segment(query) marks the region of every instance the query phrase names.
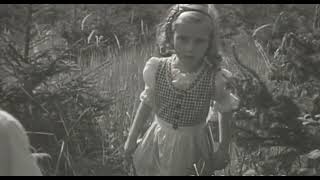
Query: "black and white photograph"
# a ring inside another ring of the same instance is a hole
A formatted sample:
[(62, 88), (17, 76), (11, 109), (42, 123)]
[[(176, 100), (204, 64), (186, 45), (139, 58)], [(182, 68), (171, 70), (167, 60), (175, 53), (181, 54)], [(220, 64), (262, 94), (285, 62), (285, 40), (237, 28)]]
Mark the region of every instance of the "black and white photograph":
[(320, 4), (0, 4), (0, 176), (320, 176)]

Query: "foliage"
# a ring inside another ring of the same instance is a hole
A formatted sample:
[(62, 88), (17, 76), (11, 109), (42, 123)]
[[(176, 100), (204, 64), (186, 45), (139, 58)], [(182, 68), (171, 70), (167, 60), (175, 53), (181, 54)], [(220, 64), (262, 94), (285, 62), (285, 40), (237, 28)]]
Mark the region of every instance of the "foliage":
[[(0, 47), (1, 71), (1, 107), (17, 117), (28, 131), (35, 152), (43, 152), (47, 153), (52, 157), (51, 162), (47, 166), (44, 173), (48, 175), (57, 174), (75, 174), (73, 167), (73, 163), (76, 159), (76, 155), (84, 157), (89, 156), (87, 153), (100, 148), (101, 141), (99, 131), (96, 130), (97, 124), (97, 119), (102, 116), (112, 103), (111, 98), (103, 96), (95, 87), (94, 76), (88, 72), (82, 74), (78, 72), (80, 67), (70, 57), (73, 46), (67, 48), (54, 46), (32, 53), (31, 49), (33, 43), (41, 38), (46, 38), (47, 36), (35, 33), (37, 26), (32, 26), (37, 23), (41, 26), (41, 21), (46, 15), (39, 6), (27, 5), (27, 19), (23, 21), (26, 26), (23, 30), (24, 34), (23, 43), (16, 41), (7, 33), (2, 33), (0, 38), (1, 49)], [(14, 9), (17, 8), (17, 12), (26, 6), (9, 6)], [(40, 15), (42, 18), (35, 18)], [(17, 28), (21, 28), (18, 23)], [(16, 34), (13, 30), (11, 33)]]
[[(256, 173), (264, 175), (282, 175), (298, 174), (299, 170), (302, 166), (295, 163), (308, 152), (319, 147), (319, 134), (314, 132), (320, 128), (315, 116), (320, 113), (317, 102), (319, 95), (319, 80), (318, 69), (313, 68), (319, 66), (317, 57), (315, 57), (318, 52), (317, 33), (314, 31), (307, 34), (303, 33), (296, 35), (290, 32), (283, 34), (282, 42), (275, 53), (275, 59), (269, 60), (267, 56), (262, 55), (266, 62), (270, 62), (269, 77), (264, 83), (251, 69), (245, 67), (247, 72), (252, 78), (246, 79), (245, 83), (237, 83), (244, 80), (240, 77), (236, 77), (233, 81), (234, 86), (239, 95), (242, 102), (239, 108), (234, 115), (236, 121), (234, 125), (237, 130), (235, 136), (237, 146), (244, 148), (245, 151), (254, 152), (259, 152), (256, 160), (251, 156), (254, 165), (247, 168), (254, 168)], [(273, 147), (281, 147), (280, 153), (275, 155), (269, 155), (274, 151), (263, 155), (262, 151)], [(241, 67), (243, 66), (237, 57), (236, 53), (234, 53), (235, 58)], [(317, 163), (307, 168), (317, 168)], [(311, 113), (310, 119), (305, 115)], [(260, 52), (264, 50), (259, 47), (257, 47)], [(310, 104), (303, 107), (301, 104)], [(317, 170), (313, 173), (319, 174)], [(265, 98), (266, 94), (268, 98)]]

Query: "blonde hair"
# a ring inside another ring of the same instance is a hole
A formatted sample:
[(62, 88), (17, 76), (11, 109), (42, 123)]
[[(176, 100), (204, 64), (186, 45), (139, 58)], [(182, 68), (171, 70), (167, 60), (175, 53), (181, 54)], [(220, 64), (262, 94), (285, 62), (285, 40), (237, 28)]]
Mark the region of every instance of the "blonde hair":
[(220, 51), (220, 47), (218, 31), (218, 26), (217, 21), (218, 15), (217, 11), (213, 5), (195, 4), (178, 4), (173, 6), (168, 10), (166, 18), (158, 27), (157, 32), (157, 43), (159, 50), (159, 54), (162, 56), (169, 56), (175, 53), (172, 41), (173, 39), (173, 33), (177, 24), (180, 24), (177, 21), (182, 13), (188, 12), (188, 18), (186, 18), (187, 23), (199, 23), (208, 22), (210, 29), (211, 33), (209, 39), (210, 37), (210, 42), (208, 50), (206, 54), (206, 58), (213, 66), (217, 68), (220, 64), (221, 60)]

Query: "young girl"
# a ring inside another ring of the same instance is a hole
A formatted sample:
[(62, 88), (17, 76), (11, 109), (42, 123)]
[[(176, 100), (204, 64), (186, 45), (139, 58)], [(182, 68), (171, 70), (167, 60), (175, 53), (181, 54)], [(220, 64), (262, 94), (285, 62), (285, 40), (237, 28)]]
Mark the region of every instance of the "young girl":
[[(166, 21), (159, 31), (160, 54), (167, 57), (158, 58), (154, 57), (150, 58), (146, 64), (143, 73), (145, 84), (145, 89), (140, 96), (141, 101), (127, 140), (125, 144), (125, 153), (129, 156), (133, 155), (133, 160), (137, 175), (187, 175), (191, 173), (194, 165), (200, 162), (206, 162), (207, 167), (220, 168), (225, 166), (228, 162), (229, 155), (228, 153), (230, 134), (229, 122), (231, 118), (232, 102), (232, 97), (225, 87), (226, 80), (230, 73), (225, 70), (221, 70), (219, 66), (221, 59), (218, 53), (216, 25), (209, 5), (181, 4), (172, 7), (169, 11)], [(220, 142), (217, 151), (213, 154), (212, 144), (208, 135), (208, 128), (206, 121), (210, 106), (214, 104), (213, 108), (221, 114), (219, 121)], [(155, 114), (154, 121), (143, 137), (141, 143), (137, 144), (137, 140), (142, 128), (152, 110)]]
[(0, 109), (0, 176), (38, 176), (42, 175), (39, 167), (37, 166), (36, 161), (32, 156), (29, 150), (29, 146), (30, 146), (28, 138), (24, 129), (20, 123), (16, 119), (6, 112)]

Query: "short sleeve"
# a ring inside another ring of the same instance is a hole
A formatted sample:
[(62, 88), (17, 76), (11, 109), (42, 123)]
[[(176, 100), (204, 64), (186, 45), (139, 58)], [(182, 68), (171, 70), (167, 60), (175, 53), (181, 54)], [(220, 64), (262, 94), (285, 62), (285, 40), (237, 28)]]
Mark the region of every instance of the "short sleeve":
[(19, 122), (10, 115), (6, 113), (0, 112), (1, 120), (6, 122), (2, 123), (4, 122), (0, 123), (5, 126), (1, 128), (7, 133), (6, 137), (7, 150), (9, 150), (8, 155), (7, 161), (8, 167), (9, 172), (7, 173), (11, 176), (42, 176), (40, 169), (37, 165), (36, 161), (33, 157), (29, 149), (30, 145), (28, 137), (25, 130)]
[(158, 68), (159, 64), (161, 60), (159, 58), (153, 57), (147, 61), (143, 71), (143, 79), (145, 84), (145, 88), (141, 94), (140, 93), (140, 98), (141, 102), (145, 103), (151, 107), (155, 106), (154, 105), (154, 96), (155, 78), (156, 72)]
[(217, 73), (215, 79), (215, 102), (216, 100), (214, 107), (217, 111), (222, 112), (227, 112), (232, 111), (232, 110), (237, 108), (239, 103), (239, 99), (226, 88), (227, 83), (230, 79), (232, 77), (232, 73), (229, 71), (225, 69), (223, 69)]

